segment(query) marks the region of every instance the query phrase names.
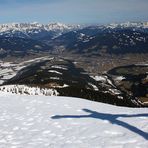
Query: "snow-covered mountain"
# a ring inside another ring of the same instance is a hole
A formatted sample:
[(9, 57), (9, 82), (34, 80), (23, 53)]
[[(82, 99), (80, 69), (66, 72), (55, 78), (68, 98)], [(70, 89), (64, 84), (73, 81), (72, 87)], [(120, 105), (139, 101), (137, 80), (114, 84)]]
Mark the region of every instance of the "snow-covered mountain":
[(60, 23), (50, 23), (46, 25), (35, 22), (31, 23), (15, 23), (5, 24), (1, 24), (0, 27), (1, 31), (5, 32), (3, 31), (14, 30), (25, 31), (33, 29), (44, 29), (49, 31), (50, 30), (59, 30), (72, 29), (78, 26), (71, 25), (67, 25)]
[(63, 47), (65, 47), (66, 51), (72, 51), (75, 53), (84, 54), (84, 53), (92, 55), (97, 55), (103, 52), (104, 53), (124, 54), (127, 53), (147, 53), (148, 51), (147, 49), (148, 45), (148, 33), (141, 28), (141, 30), (137, 28), (136, 29), (138, 30), (134, 30), (134, 28), (110, 28), (107, 26), (90, 26), (85, 28), (77, 30), (78, 31), (71, 31), (60, 36), (59, 36), (53, 40), (54, 44), (52, 45), (57, 45)]
[(109, 53), (110, 54), (142, 53), (147, 53), (148, 41), (148, 22), (130, 23), (131, 22), (117, 24), (115, 23), (107, 25), (96, 25), (89, 26), (71, 25), (67, 25), (59, 23), (40, 24), (40, 23), (35, 22), (33, 23), (23, 23), (1, 24), (0, 27), (0, 57), (15, 56), (24, 56), (34, 54), (37, 52), (43, 52), (45, 51), (50, 53), (59, 54), (64, 52), (68, 53), (72, 52), (73, 53), (83, 54), (88, 56), (88, 55), (92, 56), (93, 55), (97, 56), (99, 54)]
[(48, 32), (53, 33), (51, 32), (60, 33), (58, 34), (65, 32), (75, 29), (77, 29), (81, 26), (77, 25), (67, 25), (60, 23), (52, 23), (46, 24), (46, 25), (35, 22), (33, 23), (16, 23), (4, 24), (0, 24), (0, 36), (11, 37), (31, 37), (35, 35), (40, 35), (40, 36), (44, 34), (45, 36), (45, 32), (48, 36)]
[[(0, 92), (8, 92), (17, 94), (42, 95), (51, 96), (49, 95), (62, 96), (72, 96), (80, 98), (83, 98), (95, 101), (107, 103), (122, 106), (138, 107), (142, 107), (147, 106), (147, 101), (142, 101), (141, 96), (143, 97), (147, 95), (146, 91), (146, 83), (147, 71), (147, 67), (141, 66), (138, 67), (133, 65), (125, 67), (122, 67), (122, 71), (124, 71), (127, 73), (116, 73), (110, 69), (109, 73), (110, 77), (106, 74), (101, 75), (99, 74), (94, 75), (89, 73), (83, 69), (78, 68), (75, 62), (62, 58), (52, 57), (47, 56), (39, 58), (17, 63), (6, 62), (0, 61), (0, 84), (1, 84), (0, 88)], [(131, 87), (128, 87), (128, 90), (126, 92), (126, 84), (131, 83)], [(133, 80), (127, 76), (128, 72), (133, 76)], [(135, 76), (133, 75), (139, 71), (137, 78)], [(140, 89), (140, 93), (134, 93)], [(137, 79), (139, 80), (136, 84), (135, 81)], [(140, 83), (140, 87), (134, 87), (139, 85)], [(129, 90), (131, 90), (129, 95)]]
[(147, 123), (148, 119), (147, 108), (131, 108), (119, 107), (96, 102), (94, 102), (78, 98), (64, 97), (55, 97), (35, 96), (11, 95), (7, 93), (0, 93), (0, 148), (7, 148), (11, 147), (20, 148), (77, 148), (102, 148), (115, 147), (122, 148), (124, 147), (129, 148), (133, 146), (141, 148), (147, 148), (148, 142), (148, 125)]
[(113, 23), (106, 25), (104, 25), (108, 28), (119, 28), (117, 27), (122, 28), (133, 28), (131, 27), (136, 28), (147, 28), (148, 30), (148, 22), (127, 22), (123, 23)]
[[(55, 37), (62, 34), (63, 33), (70, 31), (79, 29), (84, 27), (85, 26), (75, 25), (68, 25), (60, 23), (53, 23), (45, 24), (41, 24), (37, 22), (32, 22), (34, 23), (14, 23), (4, 24), (0, 24), (0, 36), (11, 37), (36, 37), (37, 39), (37, 35), (41, 36), (40, 39), (44, 34), (44, 36), (49, 35), (48, 33), (52, 34), (53, 36), (54, 37)], [(129, 22), (125, 22), (127, 23), (113, 23), (105, 25), (101, 25), (95, 26), (94, 25), (95, 29), (100, 29), (104, 30), (105, 29), (126, 28), (131, 28), (144, 29), (148, 29), (148, 22), (133, 22), (135, 23)]]

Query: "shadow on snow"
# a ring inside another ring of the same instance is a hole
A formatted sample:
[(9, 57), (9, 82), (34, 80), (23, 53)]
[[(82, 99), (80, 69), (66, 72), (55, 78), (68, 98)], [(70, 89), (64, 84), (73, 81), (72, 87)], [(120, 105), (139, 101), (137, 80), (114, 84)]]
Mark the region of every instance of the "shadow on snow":
[(128, 117), (148, 117), (148, 114), (137, 114), (133, 115), (121, 114), (112, 114), (102, 113), (98, 113), (98, 112), (87, 109), (84, 109), (82, 110), (86, 112), (91, 114), (87, 115), (57, 115), (50, 118), (54, 119), (69, 118), (94, 118), (104, 120), (108, 120), (110, 123), (118, 125), (123, 127), (135, 133), (136, 133), (144, 138), (144, 139), (148, 140), (148, 133), (143, 131), (140, 129), (139, 129), (136, 127), (125, 122), (118, 120), (119, 117), (125, 118)]

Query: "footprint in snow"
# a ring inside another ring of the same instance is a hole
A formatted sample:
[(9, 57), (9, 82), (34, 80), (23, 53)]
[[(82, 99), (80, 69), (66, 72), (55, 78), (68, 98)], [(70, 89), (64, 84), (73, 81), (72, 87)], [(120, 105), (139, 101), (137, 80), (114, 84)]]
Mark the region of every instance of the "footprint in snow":
[(33, 118), (29, 118), (29, 119), (26, 120), (28, 121), (34, 121), (34, 119)]
[(84, 112), (82, 110), (78, 109), (78, 110), (75, 111), (79, 112)]
[(19, 130), (19, 127), (17, 126), (12, 129), (14, 131)]
[(50, 134), (52, 132), (48, 130), (42, 132), (43, 135)]
[(123, 135), (123, 133), (114, 131), (104, 131), (105, 134), (110, 135)]

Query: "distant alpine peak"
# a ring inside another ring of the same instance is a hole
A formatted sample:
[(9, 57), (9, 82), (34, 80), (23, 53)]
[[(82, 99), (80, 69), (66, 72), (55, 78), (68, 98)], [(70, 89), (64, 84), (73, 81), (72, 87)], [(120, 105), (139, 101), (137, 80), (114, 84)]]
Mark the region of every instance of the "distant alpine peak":
[(80, 27), (80, 25), (68, 25), (60, 23), (55, 23), (41, 24), (37, 22), (32, 22), (34, 23), (14, 23), (4, 24), (0, 24), (0, 32), (3, 32), (11, 30), (19, 31), (23, 31), (35, 29), (40, 29), (49, 31), (52, 30), (66, 30), (75, 29)]
[(58, 23), (49, 23), (46, 25), (45, 25), (48, 29), (48, 30), (52, 29), (50, 30), (56, 30), (56, 29), (60, 30), (69, 29), (71, 30), (72, 29), (80, 28), (80, 25), (67, 25), (62, 23), (56, 22)]
[(114, 28), (112, 29), (120, 27), (121, 28), (129, 28), (130, 27), (135, 28), (133, 27), (140, 28), (148, 28), (148, 22), (126, 22), (122, 23), (113, 23), (106, 25), (104, 25), (108, 28)]

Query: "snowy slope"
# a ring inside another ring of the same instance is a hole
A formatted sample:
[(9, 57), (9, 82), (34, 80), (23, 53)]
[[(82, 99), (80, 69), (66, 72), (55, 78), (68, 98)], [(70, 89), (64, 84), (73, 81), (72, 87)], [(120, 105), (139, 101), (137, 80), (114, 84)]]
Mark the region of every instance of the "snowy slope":
[(67, 148), (98, 148), (111, 147), (122, 148), (124, 147), (129, 148), (133, 147), (142, 148), (146, 148), (148, 144), (148, 125), (148, 108), (124, 108), (90, 101), (76, 98), (60, 97), (29, 96), (10, 95), (10, 94), (0, 92), (0, 148)]

